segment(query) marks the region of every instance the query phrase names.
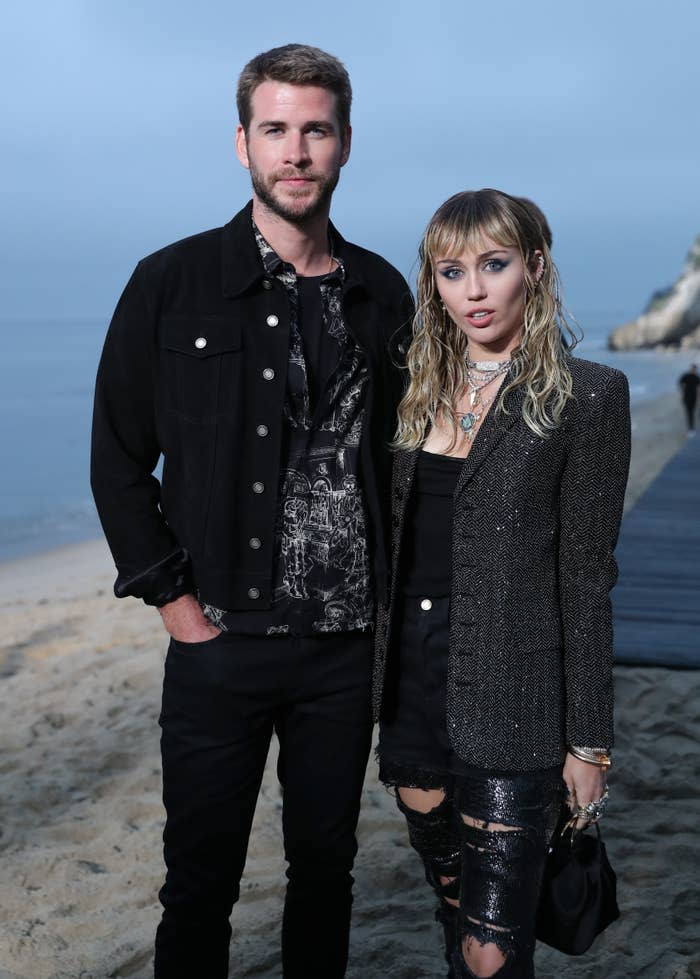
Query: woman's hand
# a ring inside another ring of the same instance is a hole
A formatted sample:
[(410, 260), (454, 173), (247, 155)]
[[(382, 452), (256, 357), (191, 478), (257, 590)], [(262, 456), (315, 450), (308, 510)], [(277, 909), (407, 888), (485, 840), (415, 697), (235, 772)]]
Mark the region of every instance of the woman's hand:
[[(578, 807), (586, 805), (590, 802), (598, 802), (603, 796), (606, 786), (606, 773), (604, 769), (597, 765), (582, 761), (571, 754), (567, 753), (563, 771), (563, 778), (569, 790), (569, 795), (567, 802), (572, 812)], [(576, 823), (575, 829), (583, 829), (590, 821), (579, 818)]]

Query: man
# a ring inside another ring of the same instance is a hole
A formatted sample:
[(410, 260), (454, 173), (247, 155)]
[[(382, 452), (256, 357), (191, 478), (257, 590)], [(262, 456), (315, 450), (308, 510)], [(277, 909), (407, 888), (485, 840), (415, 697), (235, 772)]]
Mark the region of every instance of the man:
[[(167, 876), (160, 895), (164, 910), (156, 938), (156, 977), (227, 977), (230, 911), (238, 895), (253, 814), (272, 731), (279, 736), (285, 854), (289, 864), (282, 939), (284, 977), (343, 977), (346, 967), (356, 823), (370, 740), (370, 684), (373, 608), (387, 594), (388, 452), (401, 384), (397, 364), (413, 309), (407, 284), (385, 260), (345, 241), (329, 222), (331, 196), (350, 151), (350, 81), (340, 61), (313, 47), (288, 45), (257, 56), (243, 69), (238, 86), (237, 156), (252, 176), (253, 200), (226, 226), (173, 244), (140, 262), (120, 299), (105, 344), (97, 379), (91, 483), (117, 569), (116, 596), (133, 595), (158, 608), (169, 637), (161, 715)], [(161, 454), (165, 457), (161, 484), (152, 474)]]
[(692, 364), (689, 370), (680, 377), (679, 382), (682, 399), (686, 413), (688, 432), (688, 437), (695, 436), (695, 415), (698, 392), (698, 387), (700, 384), (700, 377), (698, 374), (698, 368), (696, 364)]

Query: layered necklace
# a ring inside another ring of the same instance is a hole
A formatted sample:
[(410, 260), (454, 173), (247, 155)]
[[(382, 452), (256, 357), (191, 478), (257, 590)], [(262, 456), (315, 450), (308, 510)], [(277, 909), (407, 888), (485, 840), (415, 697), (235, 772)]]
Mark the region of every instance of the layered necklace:
[(495, 394), (489, 398), (484, 399), (480, 392), (496, 379), (507, 372), (511, 365), (511, 360), (497, 361), (473, 361), (467, 357), (467, 390), (469, 410), (465, 412), (456, 411), (455, 415), (459, 418), (459, 426), (470, 442), (474, 442), (479, 422), (494, 400)]

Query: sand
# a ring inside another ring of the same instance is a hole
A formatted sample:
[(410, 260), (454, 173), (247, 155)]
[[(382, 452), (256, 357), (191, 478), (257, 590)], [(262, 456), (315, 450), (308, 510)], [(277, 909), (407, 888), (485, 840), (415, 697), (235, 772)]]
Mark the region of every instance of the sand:
[[(134, 601), (117, 602), (112, 596), (113, 567), (104, 543), (91, 542), (0, 566), (0, 586), (3, 645), (0, 649), (0, 909), (0, 979), (145, 979), (152, 974), (152, 938), (159, 916), (157, 891), (162, 879), (161, 836), (163, 823), (157, 723), (165, 639), (157, 614)], [(537, 953), (538, 977), (683, 979), (700, 976), (700, 852), (697, 847), (700, 714), (700, 671), (617, 668), (618, 740), (612, 784), (612, 808), (604, 823), (609, 853), (620, 877), (619, 898), (624, 915), (583, 959), (569, 959), (542, 946)], [(371, 760), (363, 800), (349, 979), (425, 979), (444, 975), (432, 900), (392, 799), (379, 783)], [(281, 975), (278, 944), (284, 864), (281, 853), (280, 794), (275, 777), (272, 749), (258, 806), (240, 904), (235, 908), (231, 976), (270, 979)], [(635, 499), (685, 437), (676, 398), (669, 396), (635, 410), (634, 453), (629, 499)]]

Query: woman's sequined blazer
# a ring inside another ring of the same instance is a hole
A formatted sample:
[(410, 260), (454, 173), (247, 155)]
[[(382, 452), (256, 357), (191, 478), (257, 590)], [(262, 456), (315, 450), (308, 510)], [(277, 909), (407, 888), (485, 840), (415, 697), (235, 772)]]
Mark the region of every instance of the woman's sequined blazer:
[[(628, 471), (630, 444), (629, 392), (625, 375), (613, 369), (571, 356), (574, 397), (567, 405), (561, 426), (546, 438), (536, 436), (522, 418), (523, 393), (517, 388), (505, 396), (506, 413), (489, 411), (462, 469), (454, 495), (449, 646), (446, 721), (450, 742), (457, 755), (470, 765), (490, 769), (523, 771), (556, 765), (562, 762), (568, 744), (609, 748), (613, 741), (612, 633), (610, 594), (618, 573), (614, 556)], [(378, 610), (374, 686), (375, 719), (381, 715), (390, 647), (398, 629), (394, 614), (407, 506), (419, 451), (400, 451), (395, 456), (392, 489), (392, 584), (389, 603)]]

